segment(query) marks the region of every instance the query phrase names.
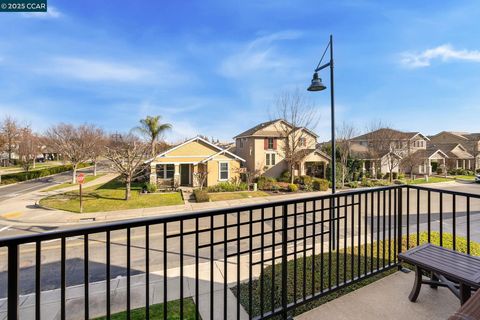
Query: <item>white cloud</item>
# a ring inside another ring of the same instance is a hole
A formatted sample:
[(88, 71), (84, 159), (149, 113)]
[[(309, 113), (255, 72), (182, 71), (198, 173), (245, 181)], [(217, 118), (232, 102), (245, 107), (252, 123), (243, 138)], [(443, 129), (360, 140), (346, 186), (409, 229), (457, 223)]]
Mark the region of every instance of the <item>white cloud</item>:
[(26, 18), (30, 18), (47, 19), (53, 19), (61, 17), (63, 15), (57, 8), (52, 6), (48, 6), (47, 11), (48, 12), (34, 12), (22, 13), (22, 16)]
[(431, 65), (432, 60), (438, 59), (444, 62), (451, 60), (459, 60), (475, 62), (480, 62), (480, 51), (476, 50), (458, 50), (454, 49), (450, 44), (446, 44), (434, 48), (428, 49), (422, 52), (407, 52), (403, 53), (401, 59), (401, 63), (406, 66), (412, 68), (427, 67)]
[(302, 35), (296, 31), (283, 31), (259, 37), (248, 43), (236, 53), (223, 60), (220, 67), (220, 73), (229, 77), (234, 77), (237, 75), (247, 74), (254, 71), (280, 68), (288, 63), (288, 59), (275, 52), (274, 43), (279, 41), (288, 40), (293, 40), (298, 38)]
[(52, 65), (47, 69), (43, 69), (39, 71), (57, 74), (81, 80), (92, 81), (112, 81), (125, 82), (136, 81), (151, 77), (152, 75), (151, 71), (137, 67), (131, 66), (127, 64), (98, 60), (92, 60), (81, 58), (75, 58), (59, 57), (54, 59)]

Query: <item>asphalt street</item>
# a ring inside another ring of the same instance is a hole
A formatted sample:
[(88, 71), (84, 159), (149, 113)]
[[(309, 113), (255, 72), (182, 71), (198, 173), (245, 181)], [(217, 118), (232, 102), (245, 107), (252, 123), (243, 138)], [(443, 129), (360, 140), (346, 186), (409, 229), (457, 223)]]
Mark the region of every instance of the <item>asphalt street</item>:
[[(180, 250), (180, 223), (172, 223), (168, 225), (167, 260), (167, 268), (179, 267), (181, 260), (184, 265), (195, 264), (196, 248), (199, 247), (199, 259), (223, 259), (226, 248), (228, 254), (253, 248), (254, 253), (258, 255), (262, 240), (260, 236), (253, 236), (250, 243), (248, 236), (248, 224), (240, 228), (240, 247), (235, 241), (224, 244), (224, 228), (220, 228), (211, 233), (211, 218), (201, 218), (199, 222), (199, 245), (196, 244), (194, 233), (183, 237), (183, 251)], [(348, 238), (351, 234), (367, 229), (373, 239), (393, 237), (395, 231), (394, 222), (389, 217), (389, 210), (383, 211), (383, 201), (381, 196), (374, 201), (373, 218), (370, 214), (371, 207), (353, 213), (349, 209), (346, 213), (348, 223), (343, 220), (336, 227), (340, 239)], [(42, 290), (59, 288), (60, 252), (60, 240), (53, 240), (42, 243)], [(105, 233), (89, 236), (89, 277), (91, 282), (104, 280), (106, 272), (106, 248)], [(83, 238), (68, 238), (67, 243), (67, 285), (83, 284), (84, 242)], [(111, 278), (126, 275), (127, 258), (126, 231), (120, 230), (111, 233)], [(21, 278), (20, 285), (22, 293), (32, 292), (34, 288), (35, 244), (21, 246)], [(145, 228), (136, 228), (131, 230), (131, 249), (130, 256), (132, 275), (145, 272)], [(164, 269), (164, 236), (163, 225), (150, 227), (150, 271), (158, 271)], [(431, 198), (430, 213), (428, 215), (427, 192), (422, 192), (419, 206), (421, 211), (418, 217), (421, 231), (427, 230), (429, 218), (431, 231), (439, 230), (439, 195), (433, 194)], [(313, 214), (301, 214), (297, 219), (289, 218), (289, 226), (294, 226), (297, 222), (296, 235), (293, 229), (288, 232), (289, 239), (302, 238), (304, 234), (308, 236), (312, 234), (312, 227), (302, 227), (313, 222)], [(470, 204), (472, 240), (480, 241), (480, 200), (472, 199)], [(456, 204), (455, 226), (457, 234), (465, 236), (466, 232), (465, 213), (465, 200), (458, 198)], [(443, 230), (451, 233), (453, 224), (452, 199), (449, 195), (443, 198)], [(59, 229), (53, 228), (32, 226), (0, 230), (0, 237), (6, 234), (46, 232)], [(6, 266), (6, 249), (0, 249), (0, 298), (5, 295), (7, 279)], [(263, 225), (263, 230), (266, 235), (263, 239), (263, 245), (267, 246), (272, 243), (272, 235), (275, 234), (277, 244), (281, 238), (280, 232), (273, 233), (274, 220), (267, 220)], [(480, 185), (468, 184), (457, 184), (446, 187), (434, 187), (450, 190), (480, 194)], [(262, 213), (258, 210), (252, 212), (251, 218), (247, 212), (240, 215), (242, 222), (258, 220)], [(412, 213), (409, 217), (410, 234), (416, 231), (417, 215)], [(187, 233), (195, 230), (195, 222), (191, 220), (184, 223), (182, 232)], [(360, 214), (362, 223), (359, 230), (356, 223), (352, 230), (350, 226), (352, 213), (357, 222), (357, 214)], [(227, 239), (236, 239), (238, 230), (231, 226), (227, 231)], [(228, 213), (226, 217), (228, 224), (236, 225), (237, 213)], [(410, 213), (416, 212), (416, 203), (415, 194), (411, 193)], [(224, 226), (224, 215), (214, 218), (213, 226)], [(254, 234), (261, 234), (261, 223), (253, 223), (252, 228)], [(277, 230), (281, 227), (281, 219), (276, 219), (275, 226)], [(320, 228), (321, 215), (316, 215), (317, 228)], [(265, 217), (271, 217), (272, 211), (266, 209), (264, 213)], [(326, 222), (323, 227), (325, 232), (329, 231), (330, 225)], [(407, 225), (405, 213), (402, 224), (405, 230)], [(312, 210), (310, 202), (307, 206), (307, 211)], [(365, 211), (369, 219), (364, 223)], [(312, 237), (306, 244), (312, 246)], [(212, 239), (218, 244), (210, 246)], [(320, 241), (320, 237), (316, 237), (316, 242)], [(303, 240), (294, 243), (302, 244)], [(376, 206), (379, 198), (381, 203)], [(298, 207), (299, 212), (304, 209)]]

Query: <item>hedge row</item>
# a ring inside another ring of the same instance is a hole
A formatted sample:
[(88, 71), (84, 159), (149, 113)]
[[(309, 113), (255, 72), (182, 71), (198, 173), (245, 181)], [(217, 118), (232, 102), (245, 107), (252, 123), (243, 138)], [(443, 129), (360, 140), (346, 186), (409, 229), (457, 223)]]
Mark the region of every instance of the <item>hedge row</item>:
[[(62, 165), (58, 166), (25, 172), (21, 172), (6, 174), (1, 176), (1, 184), (3, 185), (10, 184), (39, 178), (72, 170), (73, 169), (73, 165)], [(93, 165), (90, 163), (82, 163), (77, 166), (77, 170), (78, 169), (86, 167)]]

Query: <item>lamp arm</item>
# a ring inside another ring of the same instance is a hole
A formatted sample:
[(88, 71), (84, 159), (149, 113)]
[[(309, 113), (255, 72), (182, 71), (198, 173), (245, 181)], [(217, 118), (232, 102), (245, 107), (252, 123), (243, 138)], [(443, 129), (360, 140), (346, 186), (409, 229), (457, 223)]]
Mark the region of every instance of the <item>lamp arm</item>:
[(330, 40), (327, 45), (318, 64), (315, 70), (315, 72), (319, 71), (327, 67), (329, 66), (326, 64), (322, 66), (321, 65), (322, 62), (327, 52), (327, 51), (331, 45), (331, 40)]

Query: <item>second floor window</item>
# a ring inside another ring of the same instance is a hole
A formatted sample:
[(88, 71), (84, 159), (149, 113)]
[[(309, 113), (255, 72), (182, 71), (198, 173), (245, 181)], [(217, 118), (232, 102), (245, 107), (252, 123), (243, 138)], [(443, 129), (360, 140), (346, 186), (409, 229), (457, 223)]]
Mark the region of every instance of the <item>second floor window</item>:
[(305, 137), (301, 137), (300, 139), (299, 137), (299, 146), (304, 147), (306, 147), (306, 139)]
[(267, 148), (270, 149), (274, 149), (274, 138), (268, 138), (267, 144)]
[(237, 141), (239, 141), (239, 148), (243, 148), (244, 147), (244, 143), (243, 138), (241, 138)]

